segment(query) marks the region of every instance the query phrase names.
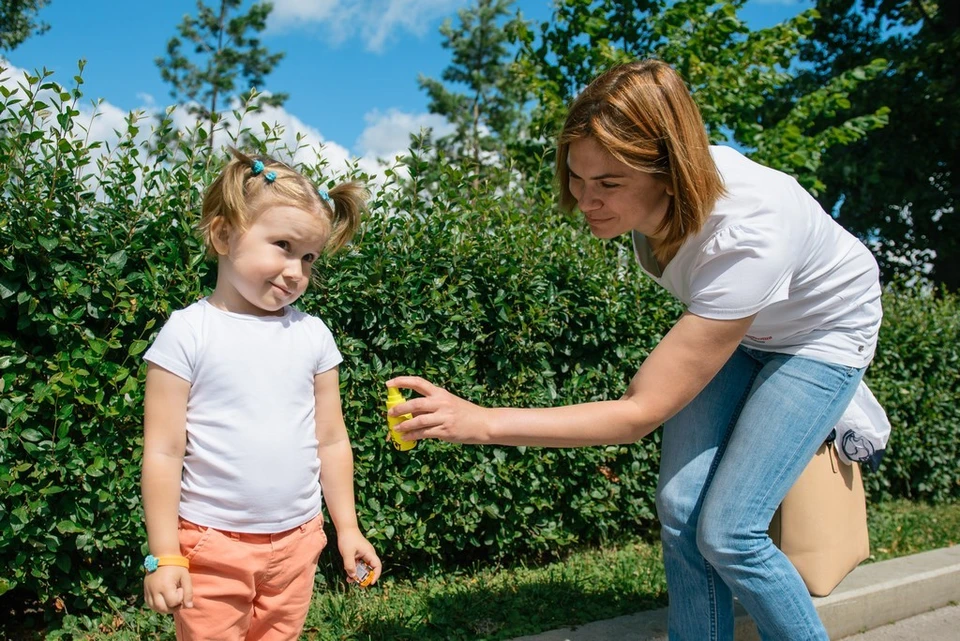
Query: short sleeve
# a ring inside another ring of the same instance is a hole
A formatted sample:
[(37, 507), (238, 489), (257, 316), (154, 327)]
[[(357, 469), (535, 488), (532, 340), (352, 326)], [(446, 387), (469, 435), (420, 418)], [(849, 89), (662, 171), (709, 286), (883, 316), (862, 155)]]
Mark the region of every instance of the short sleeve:
[(154, 342), (144, 355), (144, 359), (161, 367), (189, 382), (193, 382), (197, 356), (197, 336), (182, 310), (173, 313), (158, 334)]
[(315, 374), (319, 374), (334, 368), (341, 363), (343, 359), (331, 331), (321, 319), (311, 316), (311, 333), (316, 349), (316, 359)]
[(770, 305), (787, 299), (795, 262), (785, 231), (756, 225), (730, 227), (719, 230), (702, 245), (698, 262), (692, 272), (689, 311), (699, 316), (715, 319), (737, 319), (752, 315)]

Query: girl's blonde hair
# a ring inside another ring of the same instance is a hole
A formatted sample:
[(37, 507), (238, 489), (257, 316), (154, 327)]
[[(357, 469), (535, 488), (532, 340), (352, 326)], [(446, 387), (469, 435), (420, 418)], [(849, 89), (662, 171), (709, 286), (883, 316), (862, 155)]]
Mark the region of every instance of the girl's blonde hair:
[(637, 170), (649, 173), (669, 184), (673, 192), (670, 206), (658, 232), (667, 232), (655, 250), (656, 258), (668, 260), (687, 237), (698, 232), (724, 190), (723, 183), (709, 150), (709, 142), (699, 110), (679, 74), (664, 62), (653, 59), (628, 63), (610, 69), (593, 80), (573, 101), (558, 140), (556, 175), (560, 191), (560, 207), (569, 212), (578, 204), (569, 189), (568, 151), (571, 142), (587, 137), (593, 138), (617, 160)]
[(214, 221), (220, 218), (231, 228), (242, 232), (246, 230), (258, 214), (266, 205), (286, 205), (316, 213), (325, 221), (329, 234), (324, 250), (330, 253), (336, 252), (350, 241), (358, 228), (361, 216), (366, 207), (367, 191), (357, 182), (344, 182), (327, 191), (321, 191), (303, 175), (284, 163), (265, 156), (249, 156), (231, 147), (232, 158), (204, 194), (201, 219), (199, 227), (208, 257), (215, 257), (217, 253), (213, 245)]

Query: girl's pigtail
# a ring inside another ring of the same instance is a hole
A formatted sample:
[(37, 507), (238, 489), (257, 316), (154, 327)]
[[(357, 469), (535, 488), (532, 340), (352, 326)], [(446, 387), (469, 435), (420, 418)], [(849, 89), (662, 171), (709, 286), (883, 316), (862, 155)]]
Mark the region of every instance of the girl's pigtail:
[(202, 236), (208, 258), (217, 257), (213, 236), (215, 232), (220, 233), (231, 228), (241, 230), (246, 227), (246, 198), (245, 181), (249, 173), (249, 169), (252, 159), (234, 148), (229, 148), (233, 158), (226, 163), (220, 173), (205, 191), (202, 203), (199, 230)]
[(343, 247), (352, 239), (358, 228), (362, 214), (366, 211), (366, 201), (369, 196), (367, 191), (358, 181), (341, 183), (327, 192), (334, 212), (332, 223), (332, 232), (326, 248), (329, 253), (334, 253)]

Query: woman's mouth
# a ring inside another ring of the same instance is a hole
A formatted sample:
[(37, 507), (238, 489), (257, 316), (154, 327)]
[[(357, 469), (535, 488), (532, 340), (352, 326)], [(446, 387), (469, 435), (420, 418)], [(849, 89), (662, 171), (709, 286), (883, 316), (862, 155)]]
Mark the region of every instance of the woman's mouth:
[(595, 217), (585, 216), (586, 220), (588, 224), (592, 226), (596, 226), (602, 224), (612, 219), (609, 217)]

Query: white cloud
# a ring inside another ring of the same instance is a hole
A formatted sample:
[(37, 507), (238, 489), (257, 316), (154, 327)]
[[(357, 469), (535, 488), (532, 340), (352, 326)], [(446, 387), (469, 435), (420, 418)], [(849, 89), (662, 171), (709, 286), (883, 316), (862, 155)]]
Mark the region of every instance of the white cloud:
[(269, 19), (274, 27), (279, 26), (289, 26), (304, 22), (321, 22), (329, 19), (343, 11), (340, 0), (274, 0), (271, 14)]
[(322, 24), (327, 35), (336, 44), (356, 36), (363, 39), (368, 50), (380, 52), (399, 30), (422, 36), (437, 18), (447, 16), (464, 4), (464, 0), (273, 0), (274, 8), (269, 18), (271, 31), (284, 31), (315, 28)]
[(262, 132), (261, 122), (280, 133), (280, 139), (274, 144), (276, 149), (287, 150), (296, 150), (292, 158), (287, 157), (283, 159), (294, 163), (311, 162), (312, 156), (322, 148), (322, 154), (331, 170), (339, 172), (345, 169), (352, 156), (347, 148), (333, 141), (326, 140), (319, 130), (305, 123), (299, 118), (282, 107), (265, 106), (260, 113), (246, 115), (239, 123), (232, 114), (227, 117), (227, 123), (231, 131), (236, 132), (239, 126), (251, 129), (255, 132)]
[[(417, 131), (419, 120), (439, 127), (443, 122), (430, 122), (433, 117), (398, 115), (392, 122), (395, 130), (403, 120), (408, 128), (405, 132), (393, 131), (394, 136), (388, 141), (374, 130), (368, 137), (371, 146), (365, 149), (363, 158), (356, 158), (346, 146), (325, 138), (322, 133), (283, 108), (267, 107), (259, 114), (245, 116), (238, 122), (231, 109), (225, 112), (223, 123), (232, 133), (243, 127), (258, 133), (263, 131), (261, 123), (279, 133), (279, 139), (272, 146), (288, 162), (313, 164), (316, 156), (323, 157), (332, 175), (344, 174), (354, 162), (378, 181), (382, 179), (383, 164), (379, 159), (393, 160), (392, 152), (403, 152), (407, 146), (407, 131)], [(90, 150), (93, 158), (108, 154), (127, 134), (130, 113), (102, 100), (94, 104), (82, 101), (76, 106), (80, 114), (74, 118), (73, 136), (88, 143), (101, 142), (100, 149)], [(149, 95), (138, 95), (145, 105), (133, 111), (138, 129), (135, 140), (144, 144), (149, 138), (156, 123), (154, 117), (164, 112)], [(29, 84), (25, 78), (25, 72), (0, 57), (0, 85), (21, 95)], [(184, 132), (194, 129), (198, 123), (184, 106), (178, 106), (170, 115), (174, 129)], [(56, 126), (56, 108), (52, 107), (38, 124), (45, 129)], [(55, 105), (59, 100), (52, 89), (37, 92), (37, 99)], [(228, 137), (219, 131), (215, 136), (217, 144), (227, 144)], [(90, 164), (87, 171), (96, 171), (96, 164)], [(389, 128), (379, 119), (375, 124), (379, 124)], [(296, 150), (291, 159), (289, 150)]]
[[(94, 105), (88, 101), (80, 100), (75, 107), (80, 114), (74, 117), (71, 133), (76, 139), (92, 142), (100, 141), (109, 143), (98, 149), (91, 150), (91, 156), (96, 158), (108, 151), (107, 147), (114, 147), (120, 138), (118, 132), (124, 132), (128, 129), (126, 121), (128, 113), (108, 103), (101, 101)], [(51, 88), (39, 89), (40, 83), (31, 83), (28, 77), (34, 75), (9, 63), (6, 59), (0, 58), (0, 67), (3, 71), (0, 75), (0, 85), (13, 92), (18, 99), (25, 100), (30, 97), (49, 106), (46, 110), (35, 112), (36, 125), (45, 130), (57, 126), (56, 116), (60, 113), (61, 100), (57, 91)], [(141, 131), (137, 136), (143, 140), (146, 134)], [(43, 84), (55, 81), (50, 77)]]
[(434, 139), (451, 133), (455, 128), (443, 116), (428, 113), (412, 114), (403, 112), (396, 109), (391, 109), (384, 113), (375, 110), (365, 115), (367, 125), (357, 141), (357, 148), (367, 157), (376, 157), (392, 160), (396, 155), (406, 153), (410, 143), (410, 134), (417, 133), (422, 129), (429, 128), (434, 129)]

